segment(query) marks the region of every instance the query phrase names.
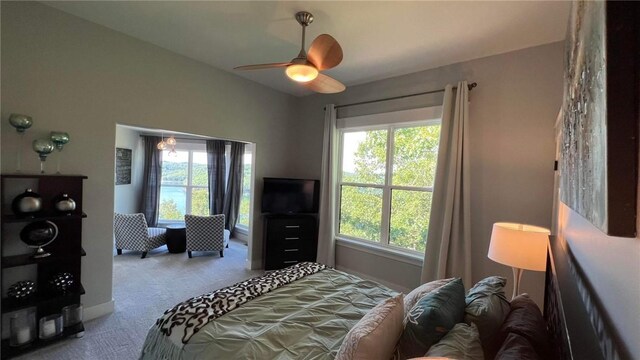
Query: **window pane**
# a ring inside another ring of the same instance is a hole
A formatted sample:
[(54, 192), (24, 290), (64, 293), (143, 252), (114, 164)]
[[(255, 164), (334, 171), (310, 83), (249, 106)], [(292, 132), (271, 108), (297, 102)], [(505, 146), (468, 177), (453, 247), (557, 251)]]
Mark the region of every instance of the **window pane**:
[(389, 244), (409, 249), (423, 252), (425, 248), (431, 207), (432, 193), (424, 191), (410, 191), (393, 189), (391, 195), (391, 210), (390, 225)]
[(208, 186), (207, 156), (206, 152), (199, 152), (193, 151), (192, 176), (192, 185), (199, 186)]
[(424, 187), (433, 186), (437, 157), (440, 132), (440, 125), (432, 125), (430, 126), (425, 126), (396, 129), (394, 133), (394, 145), (393, 174), (392, 181), (393, 185)]
[(188, 169), (188, 151), (176, 151), (176, 155), (169, 155), (169, 151), (164, 150), (162, 156), (162, 185), (187, 185)]
[(343, 138), (342, 177), (342, 182), (350, 182), (372, 184), (385, 184), (387, 130), (377, 130), (373, 131), (345, 132)]
[(250, 203), (251, 181), (251, 154), (245, 153), (244, 158), (244, 165), (242, 183), (242, 192), (241, 196), (239, 212), (237, 224), (245, 227), (249, 227)]
[(340, 216), (339, 233), (357, 238), (375, 241), (379, 241), (380, 237), (382, 210), (382, 204), (383, 190), (379, 188), (347, 186), (341, 186), (341, 201)]
[(196, 215), (209, 215), (208, 188), (192, 188), (191, 195), (191, 214)]
[(159, 219), (164, 220), (184, 220), (186, 205), (186, 187), (162, 186), (160, 193)]

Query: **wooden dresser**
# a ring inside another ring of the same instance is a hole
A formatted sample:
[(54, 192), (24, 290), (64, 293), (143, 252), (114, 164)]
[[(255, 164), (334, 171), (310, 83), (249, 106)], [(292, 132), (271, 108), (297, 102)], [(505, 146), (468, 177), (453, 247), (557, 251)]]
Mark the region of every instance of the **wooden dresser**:
[(316, 215), (264, 215), (265, 261), (265, 270), (271, 270), (280, 269), (300, 262), (311, 261), (316, 261), (317, 251), (317, 220)]

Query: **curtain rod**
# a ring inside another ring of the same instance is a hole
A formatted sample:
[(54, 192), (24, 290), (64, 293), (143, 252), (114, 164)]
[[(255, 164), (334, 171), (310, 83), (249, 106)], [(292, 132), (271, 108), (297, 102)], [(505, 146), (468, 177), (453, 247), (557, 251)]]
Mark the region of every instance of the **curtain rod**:
[[(230, 140), (221, 139), (213, 138), (193, 138), (179, 137), (175, 136), (173, 137), (177, 140), (200, 140), (204, 141), (209, 140), (219, 140), (232, 141)], [(162, 136), (158, 136), (155, 134), (141, 134), (138, 136), (143, 137), (148, 137), (146, 136), (155, 137), (161, 137), (162, 139)], [(165, 139), (171, 137), (171, 135), (167, 136), (164, 136)]]
[[(446, 91), (445, 88), (441, 89), (423, 92), (411, 94), (379, 99), (372, 100), (359, 102), (340, 105), (336, 105), (335, 108), (338, 109), (345, 107), (360, 105), (379, 102), (400, 99), (404, 98), (437, 93)], [(478, 83), (474, 82), (467, 85), (469, 91), (476, 87)], [(453, 89), (457, 89), (457, 86), (454, 86)]]

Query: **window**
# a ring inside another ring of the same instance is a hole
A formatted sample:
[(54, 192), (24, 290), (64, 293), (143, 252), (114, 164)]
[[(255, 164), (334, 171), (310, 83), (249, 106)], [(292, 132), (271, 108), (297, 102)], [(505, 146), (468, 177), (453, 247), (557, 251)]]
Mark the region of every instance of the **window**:
[(169, 151), (165, 150), (162, 155), (162, 173), (159, 210), (159, 221), (164, 222), (184, 221), (184, 214), (209, 215), (208, 194), (208, 179), (206, 145), (202, 143), (190, 143), (182, 141), (176, 147), (176, 155), (169, 157)]
[(242, 192), (237, 223), (236, 227), (243, 230), (248, 230), (249, 225), (250, 209), (251, 181), (252, 157), (253, 149), (251, 144), (246, 144), (243, 160), (243, 165)]
[(351, 128), (344, 126), (340, 133), (341, 143), (341, 160), (338, 184), (338, 236), (345, 238), (377, 242), (383, 245), (413, 251), (423, 252), (425, 248), (431, 204), (440, 131), (440, 120), (430, 120), (406, 124), (393, 123), (384, 125), (378, 122), (375, 126)]

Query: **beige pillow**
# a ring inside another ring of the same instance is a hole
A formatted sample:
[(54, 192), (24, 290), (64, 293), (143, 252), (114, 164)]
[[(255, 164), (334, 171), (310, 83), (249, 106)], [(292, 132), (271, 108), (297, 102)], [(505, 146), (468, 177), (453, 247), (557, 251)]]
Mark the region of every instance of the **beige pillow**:
[(403, 299), (403, 293), (378, 304), (367, 313), (349, 332), (346, 336), (335, 358), (337, 360), (388, 360), (392, 357), (393, 352), (403, 330), (403, 320), (404, 316)]
[(407, 314), (422, 297), (454, 280), (454, 278), (449, 278), (447, 279), (441, 279), (426, 283), (419, 286), (413, 290), (408, 294), (404, 298), (404, 304), (405, 318)]

